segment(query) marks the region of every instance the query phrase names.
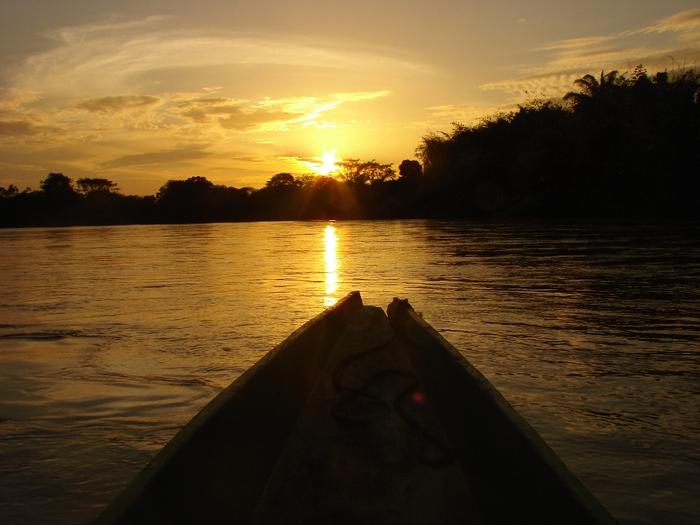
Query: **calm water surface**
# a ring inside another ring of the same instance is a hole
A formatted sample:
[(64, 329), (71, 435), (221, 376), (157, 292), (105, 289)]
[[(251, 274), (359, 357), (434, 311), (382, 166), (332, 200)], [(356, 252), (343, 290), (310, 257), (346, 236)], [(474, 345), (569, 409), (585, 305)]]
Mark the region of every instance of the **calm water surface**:
[(265, 223), (0, 230), (0, 510), (3, 524), (88, 523), (147, 461), (213, 396), (295, 328), (352, 289), (361, 289), (366, 303), (386, 306), (393, 296), (406, 297), (496, 385), (622, 523), (699, 523), (700, 517), (700, 245), (697, 226), (635, 228), (472, 225), (418, 221)]

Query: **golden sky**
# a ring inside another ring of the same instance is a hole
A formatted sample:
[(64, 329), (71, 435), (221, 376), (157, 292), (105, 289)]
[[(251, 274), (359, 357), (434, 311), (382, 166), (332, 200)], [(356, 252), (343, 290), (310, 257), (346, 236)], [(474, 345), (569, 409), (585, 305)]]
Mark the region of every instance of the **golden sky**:
[(471, 123), (491, 112), (512, 108), (529, 97), (556, 96), (572, 89), (572, 81), (585, 73), (611, 69), (629, 70), (641, 61), (652, 71), (693, 65), (700, 62), (700, 10), (695, 2), (636, 0), (574, 2), (556, 1), (390, 1), (318, 2), (185, 0), (151, 1), (56, 0), (3, 1), (0, 29), (0, 186), (38, 187), (39, 180), (54, 170), (72, 177), (105, 177), (117, 182), (124, 193), (152, 194), (168, 179), (199, 175), (221, 184), (260, 187), (274, 172), (306, 173), (331, 152), (338, 158), (361, 158), (396, 163), (413, 156), (421, 137), (430, 131), (449, 130), (452, 121)]

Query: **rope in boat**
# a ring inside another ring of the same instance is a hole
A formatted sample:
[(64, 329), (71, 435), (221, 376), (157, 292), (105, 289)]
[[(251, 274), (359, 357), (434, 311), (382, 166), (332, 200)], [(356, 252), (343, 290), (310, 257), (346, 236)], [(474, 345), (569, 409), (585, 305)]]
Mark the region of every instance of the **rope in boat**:
[[(440, 467), (450, 464), (453, 460), (447, 444), (441, 439), (430, 432), (422, 422), (414, 417), (406, 410), (406, 406), (419, 406), (425, 404), (425, 396), (420, 388), (420, 383), (416, 375), (406, 370), (384, 368), (374, 372), (358, 387), (346, 383), (342, 379), (352, 365), (380, 351), (386, 350), (393, 342), (393, 338), (388, 341), (348, 356), (341, 360), (334, 370), (332, 376), (332, 386), (339, 395), (333, 410), (333, 417), (340, 422), (353, 425), (367, 423), (380, 418), (392, 410), (420, 437), (419, 444), (418, 461), (432, 467)], [(371, 392), (371, 388), (390, 378), (405, 378), (408, 384), (403, 388), (388, 402), (378, 395)], [(377, 411), (363, 410), (354, 415), (346, 409), (367, 399), (381, 409)], [(431, 446), (437, 453), (430, 454)]]

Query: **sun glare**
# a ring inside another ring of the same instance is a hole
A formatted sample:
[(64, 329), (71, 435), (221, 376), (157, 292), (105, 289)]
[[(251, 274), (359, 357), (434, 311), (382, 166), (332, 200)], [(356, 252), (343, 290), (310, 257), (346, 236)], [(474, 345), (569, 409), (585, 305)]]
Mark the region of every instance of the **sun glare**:
[(330, 152), (324, 152), (321, 158), (321, 163), (314, 164), (313, 168), (315, 172), (321, 175), (326, 176), (335, 171), (340, 167), (337, 164), (338, 160), (335, 156), (335, 151)]

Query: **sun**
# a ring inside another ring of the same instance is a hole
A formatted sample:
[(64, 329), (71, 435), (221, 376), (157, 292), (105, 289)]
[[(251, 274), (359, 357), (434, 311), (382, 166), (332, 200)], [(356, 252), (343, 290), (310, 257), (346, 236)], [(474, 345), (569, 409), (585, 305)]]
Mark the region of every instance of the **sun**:
[(321, 158), (321, 162), (313, 164), (313, 168), (315, 172), (321, 175), (326, 176), (333, 172), (338, 170), (340, 168), (337, 164), (338, 160), (335, 156), (335, 150), (330, 152), (324, 152)]

